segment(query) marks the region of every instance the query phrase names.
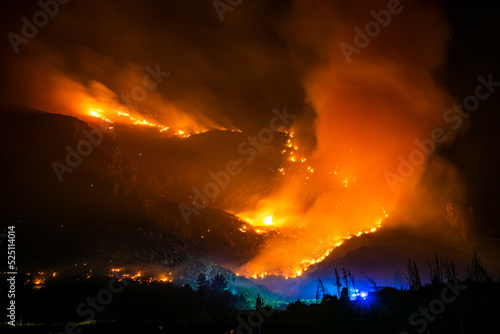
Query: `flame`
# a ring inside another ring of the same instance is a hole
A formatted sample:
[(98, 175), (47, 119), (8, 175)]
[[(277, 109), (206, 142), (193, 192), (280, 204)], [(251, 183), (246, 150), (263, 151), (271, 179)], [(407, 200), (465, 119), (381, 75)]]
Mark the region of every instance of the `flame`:
[(89, 109), (89, 111), (90, 115), (96, 117), (101, 118), (101, 116), (98, 112), (93, 109)]
[(274, 225), (273, 218), (273, 216), (271, 215), (267, 216), (265, 216), (263, 220), (264, 225)]
[[(159, 95), (151, 93), (147, 100), (139, 106), (130, 107), (124, 102), (120, 102), (117, 94), (100, 82), (92, 81), (86, 86), (67, 77), (62, 73), (56, 72), (52, 74), (48, 89), (49, 93), (44, 101), (34, 101), (33, 106), (37, 109), (71, 115), (84, 120), (88, 117), (97, 118), (110, 124), (117, 123), (149, 127), (155, 129), (168, 136), (186, 137), (213, 129), (241, 131), (235, 128), (226, 128), (199, 113), (195, 114), (183, 110), (165, 100)], [(168, 119), (170, 124), (164, 124), (161, 120)]]
[[(245, 212), (235, 213), (238, 217), (250, 223), (258, 234), (274, 231), (260, 255), (245, 265), (235, 269), (239, 274), (257, 279), (270, 275), (277, 275), (291, 278), (303, 275), (309, 267), (322, 261), (347, 240), (376, 232), (381, 228), (383, 220), (388, 217), (385, 207), (369, 203), (357, 208), (365, 196), (363, 186), (352, 172), (338, 164), (331, 166), (324, 166), (322, 160), (314, 159), (306, 165), (307, 158), (301, 156), (301, 147), (290, 134), (282, 151), (288, 159), (276, 172), (282, 180), (282, 186), (277, 188), (271, 195), (261, 200), (255, 210)], [(306, 208), (302, 202), (314, 197), (312, 209)], [(246, 227), (239, 230), (246, 233)], [(328, 235), (327, 241), (323, 239)]]
[[(269, 195), (261, 199), (251, 211), (237, 214), (255, 226), (260, 224), (262, 218), (271, 214), (275, 217), (274, 233), (269, 233), (266, 246), (257, 257), (236, 270), (247, 277), (260, 277), (264, 273), (294, 277), (303, 275), (309, 266), (322, 260), (345, 241), (378, 232), (390, 212), (402, 216), (402, 203), (412, 200), (426, 165), (425, 161), (414, 168), (414, 172), (394, 187), (387, 178), (387, 171), (395, 172), (399, 170), (401, 157), (407, 158), (415, 149), (415, 139), (427, 138), (436, 126), (443, 126), (442, 116), (449, 102), (449, 97), (435, 81), (433, 71), (442, 64), (445, 54), (443, 45), (449, 34), (446, 24), (442, 22), (437, 7), (415, 4), (411, 10), (400, 15), (407, 18), (393, 23), (392, 31), (377, 37), (376, 44), (347, 60), (338, 44), (353, 40), (352, 26), (366, 21), (365, 13), (372, 11), (373, 2), (362, 1), (352, 6), (335, 1), (318, 1), (296, 0), (291, 14), (289, 38), (321, 55), (325, 61), (319, 63), (304, 76), (303, 82), (308, 106), (315, 111), (315, 149), (305, 157), (301, 150), (301, 140), (307, 143), (304, 133), (310, 133), (310, 125), (301, 123), (298, 118), (291, 126), (304, 131), (296, 138), (290, 135), (281, 149), (283, 161), (275, 177), (281, 182)], [(428, 19), (423, 25), (421, 17)]]
[(111, 120), (104, 116), (104, 112), (100, 109), (96, 108), (89, 108), (89, 113), (91, 116), (99, 118), (104, 121), (109, 123), (113, 123)]
[(263, 279), (267, 276), (284, 276), (287, 278), (295, 278), (303, 275), (311, 265), (318, 264), (327, 258), (334, 250), (336, 248), (340, 246), (347, 240), (367, 234), (377, 232), (381, 227), (382, 219), (379, 219), (374, 226), (357, 232), (356, 234), (348, 234), (341, 238), (336, 238), (337, 241), (331, 245), (329, 249), (318, 255), (303, 259), (289, 265), (286, 270), (280, 269), (273, 270), (265, 269), (260, 270), (252, 267), (251, 262), (249, 265), (239, 268), (244, 272), (235, 273), (239, 276), (242, 275), (248, 278)]
[[(138, 116), (133, 116), (128, 112), (123, 111), (119, 110), (115, 110), (109, 113), (104, 112), (102, 109), (96, 108), (89, 108), (88, 113), (90, 116), (98, 118), (108, 123), (112, 123), (119, 122), (150, 127), (151, 128), (157, 128), (161, 132), (165, 132), (171, 129), (170, 126), (150, 121), (147, 120)], [(173, 130), (172, 135), (181, 137), (186, 138), (194, 134), (200, 133), (201, 132), (193, 131), (189, 132), (185, 130)], [(116, 121), (112, 121), (110, 118), (114, 119)], [(107, 116), (111, 114), (114, 116)]]
[(117, 278), (119, 280), (126, 279), (130, 279), (134, 281), (147, 284), (154, 283), (168, 283), (173, 282), (174, 279), (171, 272), (167, 273), (164, 272), (154, 276), (144, 275), (140, 270), (132, 274), (131, 272), (127, 271), (126, 272), (121, 268), (111, 268), (109, 272), (108, 276)]
[[(268, 211), (264, 211), (262, 212), (254, 212), (238, 213), (237, 216), (243, 220), (249, 222), (252, 226), (256, 227), (255, 231), (258, 233), (262, 233), (266, 232), (270, 229), (274, 229), (275, 227), (279, 226), (284, 223), (284, 220), (275, 218), (275, 215)], [(244, 225), (239, 229), (245, 234), (247, 227)]]

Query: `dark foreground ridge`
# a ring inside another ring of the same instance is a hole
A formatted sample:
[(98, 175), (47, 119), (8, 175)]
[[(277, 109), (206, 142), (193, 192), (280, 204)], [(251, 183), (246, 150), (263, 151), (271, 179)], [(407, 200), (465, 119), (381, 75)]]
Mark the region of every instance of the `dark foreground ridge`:
[(20, 304), (16, 307), (21, 313), (15, 327), (2, 323), (2, 332), (24, 333), (104, 333), (133, 330), (143, 333), (165, 333), (174, 331), (186, 333), (259, 333), (259, 328), (261, 333), (478, 333), (489, 333), (496, 328), (496, 316), (499, 312), (500, 284), (486, 277), (444, 282), (435, 281), (431, 284), (404, 290), (388, 287), (375, 289), (369, 293), (349, 298), (345, 287), (340, 296), (327, 294), (317, 304), (299, 300), (289, 303), (286, 307), (274, 309), (266, 305), (266, 300), (258, 295), (253, 301), (248, 293), (233, 294), (224, 275), (217, 275), (211, 280), (200, 274), (194, 288), (188, 284), (181, 286), (172, 283), (156, 282), (101, 276), (88, 279), (81, 277), (61, 277), (51, 280), (41, 288), (33, 283), (32, 277), (19, 275), (24, 279), (23, 284), (18, 284), (17, 297)]

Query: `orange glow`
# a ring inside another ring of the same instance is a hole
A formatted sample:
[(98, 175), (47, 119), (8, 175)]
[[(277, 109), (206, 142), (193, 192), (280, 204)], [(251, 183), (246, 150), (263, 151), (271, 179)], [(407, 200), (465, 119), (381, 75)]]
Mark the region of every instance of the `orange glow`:
[[(436, 126), (443, 126), (442, 114), (447, 108), (449, 97), (435, 82), (433, 70), (442, 64), (445, 54), (441, 48), (448, 36), (448, 30), (431, 6), (414, 7), (417, 13), (433, 21), (432, 29), (415, 15), (408, 18), (415, 24), (408, 29), (408, 22), (394, 22), (392, 33), (377, 37), (377, 44), (351, 56), (353, 64), (349, 64), (338, 45), (353, 38), (352, 27), (366, 19), (359, 14), (371, 11), (372, 2), (361, 2), (355, 6), (345, 6), (341, 12), (330, 2), (294, 1), (293, 17), (297, 22), (289, 32), (326, 59), (305, 76), (303, 82), (309, 107), (315, 111), (315, 145), (307, 156), (301, 152), (302, 142), (308, 143), (304, 128), (310, 129), (310, 125), (304, 125), (298, 120), (291, 125), (289, 136), (281, 149), (285, 162), (278, 175), (280, 184), (249, 211), (236, 214), (264, 232), (262, 218), (272, 213), (274, 220), (273, 231), (260, 254), (242, 267), (235, 268), (240, 274), (250, 277), (259, 277), (264, 273), (293, 277), (302, 275), (310, 265), (320, 262), (344, 242), (376, 232), (385, 224), (389, 212), (397, 217), (402, 212), (401, 204), (413, 195), (426, 166), (426, 160), (415, 167), (413, 172), (393, 187), (387, 177), (387, 171), (398, 173), (401, 155), (406, 159), (415, 148), (415, 139), (427, 138)], [(301, 163), (307, 159), (307, 166)]]
[[(157, 128), (161, 132), (165, 132), (171, 129), (170, 126), (168, 126), (154, 122), (149, 121), (143, 118), (137, 116), (133, 116), (128, 112), (117, 110), (107, 113), (101, 109), (95, 108), (89, 108), (88, 113), (90, 116), (98, 118), (109, 123), (119, 122), (142, 126), (148, 126), (146, 127)], [(181, 137), (186, 138), (190, 136), (200, 132), (193, 131), (188, 133), (187, 131), (183, 130), (179, 130), (177, 131), (171, 131), (172, 135)], [(115, 121), (110, 120), (115, 118)], [(109, 116), (112, 115), (114, 114), (114, 116)]]
[(139, 270), (135, 274), (131, 274), (130, 272), (122, 270), (122, 268), (114, 268), (110, 270), (108, 276), (112, 277), (116, 277), (119, 281), (123, 279), (129, 279), (146, 284), (155, 283), (166, 283), (173, 282), (172, 272), (166, 273), (160, 273), (157, 275), (151, 275), (145, 274)]
[(96, 117), (100, 118), (101, 116), (94, 110), (92, 109), (88, 110), (90, 111), (90, 115)]
[[(321, 207), (319, 212), (314, 211), (302, 212), (297, 201), (303, 191), (311, 191), (308, 186), (298, 186), (298, 181), (293, 181), (287, 186), (279, 190), (273, 195), (260, 201), (258, 209), (252, 212), (238, 213), (237, 215), (256, 227), (256, 233), (266, 233), (270, 227), (281, 236), (286, 237), (285, 241), (279, 237), (275, 240), (271, 238), (262, 253), (249, 263), (236, 269), (238, 273), (247, 277), (260, 278), (270, 275), (280, 275), (293, 278), (302, 275), (309, 267), (322, 261), (337, 247), (342, 245), (347, 240), (367, 234), (377, 232), (381, 227), (383, 219), (388, 215), (384, 207), (373, 208), (373, 212), (359, 213), (360, 221), (358, 225), (365, 226), (355, 231), (351, 230), (358, 224), (347, 226), (342, 225), (332, 233), (331, 227), (336, 227), (330, 223), (330, 232), (326, 233), (324, 227), (325, 218), (323, 214), (327, 212), (330, 217), (335, 217), (341, 221), (345, 216), (345, 209), (351, 209), (351, 207), (343, 207), (341, 202), (333, 206), (331, 200), (340, 200), (336, 196), (353, 201), (352, 205), (357, 202), (350, 196), (345, 196), (345, 192), (332, 194), (324, 191), (318, 198), (324, 197), (331, 201), (325, 206)], [(344, 189), (344, 183), (338, 181), (347, 180), (355, 181), (355, 177), (344, 177), (345, 170), (332, 180), (332, 185), (337, 185), (335, 189)], [(309, 175), (317, 169), (310, 166), (304, 169), (303, 174)], [(300, 173), (295, 175), (295, 180), (300, 179)], [(364, 222), (376, 222), (371, 226)], [(325, 172), (328, 177), (332, 177), (331, 173)], [(319, 187), (314, 182), (313, 187)], [(330, 210), (325, 211), (326, 206)], [(350, 191), (356, 192), (354, 188)]]
[[(270, 181), (264, 197), (247, 207), (236, 206), (234, 214), (250, 224), (235, 227), (235, 232), (265, 234), (269, 236), (260, 253), (248, 263), (233, 270), (248, 277), (261, 278), (267, 275), (283, 275), (288, 278), (303, 275), (310, 266), (322, 261), (345, 242), (379, 230), (389, 215), (398, 215), (404, 194), (413, 191), (426, 167), (425, 160), (392, 191), (384, 173), (399, 171), (400, 156), (406, 157), (416, 148), (414, 139), (425, 138), (438, 126), (442, 126), (443, 111), (449, 108), (449, 97), (436, 85), (434, 69), (442, 65), (449, 36), (448, 28), (430, 5), (420, 7), (415, 3), (407, 20), (397, 19), (365, 49), (352, 55), (353, 64), (349, 64), (339, 45), (353, 40), (353, 27), (366, 21), (366, 14), (373, 10), (373, 2), (360, 2), (353, 5), (337, 6), (335, 1), (319, 1), (295, 0), (283, 22), (287, 26), (279, 27), (287, 44), (296, 47), (289, 58), (300, 60), (297, 56), (305, 49), (311, 60), (306, 66), (291, 66), (303, 69), (294, 85), (300, 86), (304, 105), (284, 131), (288, 136), (277, 149), (281, 160), (269, 170), (262, 170), (262, 175), (269, 175)], [(203, 115), (210, 114), (204, 99), (176, 100), (174, 89), (165, 97), (160, 90), (149, 92), (147, 99), (131, 109), (118, 102), (117, 85), (108, 87), (97, 81), (76, 80), (55, 69), (46, 75), (49, 94), (43, 95), (54, 111), (54, 105), (77, 117), (157, 131), (163, 136), (185, 137), (213, 129), (228, 129)], [(123, 73), (121, 81), (134, 85), (141, 82), (145, 72), (141, 69), (137, 72)], [(167, 282), (170, 277), (162, 277), (161, 281)], [(203, 83), (204, 76), (195, 81)], [(306, 108), (311, 114), (302, 113)], [(122, 274), (120, 269), (112, 272)]]
[[(380, 229), (380, 223), (377, 223), (377, 226), (365, 229), (358, 232), (355, 235), (351, 234), (347, 235), (342, 238), (335, 238), (339, 241), (333, 242), (329, 249), (328, 249), (321, 254), (312, 257), (299, 260), (295, 263), (288, 263), (287, 267), (283, 268), (275, 268), (271, 270), (267, 269), (269, 266), (262, 267), (262, 269), (259, 269), (255, 262), (240, 268), (243, 272), (243, 274), (239, 273), (237, 275), (243, 275), (250, 278), (258, 279), (258, 278), (262, 279), (270, 275), (279, 275), (284, 276), (287, 278), (294, 278), (303, 275), (304, 272), (308, 270), (309, 266), (319, 263), (329, 256), (335, 248), (341, 246), (345, 240), (348, 240), (354, 237), (359, 237), (365, 234), (374, 233)], [(274, 254), (275, 250), (270, 250)], [(285, 259), (290, 260), (290, 257)], [(267, 259), (270, 256), (266, 256)]]
[[(293, 278), (304, 274), (310, 266), (321, 262), (346, 240), (377, 232), (381, 228), (382, 222), (388, 215), (385, 207), (378, 201), (366, 203), (365, 184), (359, 182), (355, 174), (337, 164), (332, 166), (317, 158), (310, 159), (310, 165), (304, 166), (301, 162), (307, 158), (295, 158), (295, 154), (301, 153), (300, 146), (290, 136), (285, 146), (290, 148), (285, 150), (291, 157), (288, 163), (277, 170), (283, 179), (283, 184), (268, 196), (260, 201), (254, 211), (235, 214), (255, 227), (255, 232), (262, 234), (274, 230), (273, 237), (266, 242), (266, 247), (258, 256), (242, 267), (234, 268), (239, 274), (257, 279), (270, 275), (280, 275)], [(314, 204), (310, 209), (305, 208), (303, 199), (308, 197), (316, 198)], [(239, 228), (245, 234), (247, 229)], [(343, 223), (349, 220), (349, 224)]]
[(274, 225), (273, 218), (270, 214), (269, 216), (264, 217), (263, 221), (264, 225)]
[(33, 282), (34, 285), (43, 285), (45, 283), (45, 279), (43, 278), (36, 278), (38, 279), (34, 279)]
[[(184, 137), (214, 129), (238, 131), (238, 129), (227, 128), (200, 114), (194, 115), (171, 104), (167, 101), (158, 92), (152, 92), (148, 95), (148, 99), (135, 108), (128, 107), (124, 102), (120, 102), (116, 93), (103, 84), (97, 81), (92, 81), (86, 85), (69, 78), (63, 73), (54, 70), (47, 73), (46, 88), (47, 93), (43, 99), (34, 101), (33, 106), (41, 110), (71, 115), (86, 121), (89, 117), (98, 118), (108, 123), (118, 123), (129, 125), (145, 126), (156, 129), (166, 135)], [(143, 75), (136, 78), (139, 83)], [(168, 120), (169, 124), (164, 124), (163, 120)]]

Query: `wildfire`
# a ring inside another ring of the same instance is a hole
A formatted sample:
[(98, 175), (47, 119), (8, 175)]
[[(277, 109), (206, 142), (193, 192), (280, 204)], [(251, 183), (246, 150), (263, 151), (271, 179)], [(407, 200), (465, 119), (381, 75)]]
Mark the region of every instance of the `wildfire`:
[(134, 281), (143, 283), (148, 284), (157, 282), (158, 283), (169, 283), (173, 282), (172, 272), (166, 273), (160, 273), (155, 276), (144, 275), (140, 270), (134, 273), (126, 272), (121, 268), (111, 268), (109, 272), (108, 276), (117, 278), (119, 280), (125, 279), (129, 279)]
[[(286, 166), (282, 166), (277, 170), (284, 176), (286, 173), (286, 168), (290, 168), (296, 170), (302, 170), (305, 168), (303, 163), (307, 161), (307, 158), (299, 156), (301, 154), (299, 146), (294, 141), (294, 132), (283, 131), (287, 134), (288, 138), (285, 145), (281, 152), (281, 154), (288, 156), (284, 165)], [(312, 166), (307, 166), (307, 172), (311, 174), (315, 172)], [(305, 180), (309, 180), (310, 175), (304, 176)], [(293, 179), (297, 173), (291, 173)]]
[(130, 112), (126, 112), (121, 110), (114, 110), (108, 113), (104, 112), (102, 109), (96, 108), (89, 108), (88, 113), (90, 116), (98, 118), (108, 123), (114, 124), (113, 118), (117, 122), (129, 123), (136, 125), (145, 126), (158, 129), (161, 133), (168, 131), (174, 136), (186, 138), (194, 134), (201, 133), (194, 131), (189, 132), (186, 130), (171, 130), (171, 127), (166, 125), (150, 121), (147, 120), (141, 117), (131, 115)]
[(101, 116), (97, 111), (93, 109), (89, 109), (89, 111), (90, 115), (96, 117), (101, 118)]
[[(254, 231), (260, 234), (276, 228), (280, 224), (284, 223), (284, 219), (276, 219), (274, 215), (269, 212), (264, 212), (259, 214), (251, 213), (241, 213), (237, 214), (238, 217), (250, 223), (253, 227), (255, 227)], [(247, 227), (248, 226), (244, 225), (238, 229), (242, 232), (245, 233), (247, 232)]]
[(104, 112), (100, 109), (92, 108), (89, 109), (89, 114), (94, 117), (100, 118), (102, 120), (109, 123), (113, 123), (113, 122), (104, 116)]
[[(312, 255), (311, 257), (289, 263), (289, 264), (286, 270), (271, 270), (267, 267), (263, 267), (262, 270), (255, 270), (255, 266), (251, 266), (253, 270), (247, 266), (243, 273), (237, 273), (237, 275), (242, 275), (248, 277), (248, 278), (261, 279), (271, 275), (276, 276), (285, 276), (287, 279), (302, 276), (308, 269), (312, 265), (318, 264), (328, 257), (334, 250), (336, 248), (344, 244), (345, 241), (354, 238), (360, 237), (363, 235), (376, 232), (381, 228), (382, 224), (383, 218), (380, 218), (371, 226), (354, 233), (347, 234), (342, 237), (338, 237), (329, 242), (329, 245), (323, 245), (324, 251), (318, 255)], [(255, 230), (259, 233), (266, 232), (265, 227), (274, 224), (273, 215), (265, 215), (264, 214), (260, 224), (258, 218), (255, 222), (249, 221), (254, 225), (260, 227)], [(385, 219), (388, 215), (384, 208), (382, 208), (383, 216)], [(280, 233), (279, 229), (276, 230)]]
[[(241, 275), (258, 279), (270, 275), (284, 276), (291, 278), (303, 275), (309, 267), (323, 261), (337, 247), (341, 246), (346, 240), (377, 232), (381, 227), (382, 221), (389, 216), (383, 206), (381, 211), (379, 205), (364, 202), (365, 184), (359, 182), (353, 170), (338, 163), (325, 165), (318, 162), (317, 157), (306, 164), (307, 158), (300, 156), (300, 146), (295, 142), (292, 131), (280, 151), (283, 156), (282, 165), (275, 171), (284, 177), (283, 186), (259, 201), (258, 206), (254, 211), (236, 213), (234, 214), (252, 225), (256, 233), (269, 235), (265, 250), (254, 259), (244, 266), (237, 269)], [(246, 233), (248, 228), (239, 228), (241, 232)], [(323, 241), (325, 235), (332, 239)], [(308, 201), (314, 205), (303, 204)], [(319, 245), (316, 239), (320, 239)], [(369, 210), (364, 212), (365, 207)]]

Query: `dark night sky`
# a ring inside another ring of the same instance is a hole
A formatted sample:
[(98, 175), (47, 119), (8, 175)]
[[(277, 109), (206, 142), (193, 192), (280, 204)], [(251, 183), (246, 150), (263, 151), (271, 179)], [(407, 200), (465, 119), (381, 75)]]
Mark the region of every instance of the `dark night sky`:
[[(499, 41), (500, 30), (496, 21), (498, 10), (495, 5), (486, 1), (480, 1), (472, 4), (466, 1), (449, 1), (447, 5), (447, 16), (452, 26), (452, 32), (448, 60), (444, 68), (446, 75), (445, 85), (453, 95), (461, 99), (471, 94), (476, 85), (476, 77), (481, 74), (493, 73), (494, 78), (500, 82), (500, 64), (498, 60), (500, 56)], [(458, 167), (466, 181), (468, 199), (477, 210), (482, 213), (492, 228), (498, 233), (500, 232), (499, 195), (500, 184), (498, 174), (500, 163), (500, 133), (498, 129), (500, 122), (500, 98), (496, 92), (494, 96), (486, 101), (470, 118), (470, 127), (464, 135), (458, 138), (453, 146), (444, 152)]]
[[(170, 77), (157, 88), (164, 98), (190, 112), (199, 111), (225, 126), (232, 124), (239, 128), (250, 130), (259, 128), (268, 121), (273, 107), (288, 104), (298, 110), (304, 109), (304, 95), (299, 78), (305, 64), (296, 67), (287, 50), (287, 42), (278, 30), (282, 17), (289, 7), (289, 3), (268, 6), (263, 2), (248, 2), (227, 15), (225, 22), (220, 21), (211, 1), (188, 2), (184, 1), (151, 1), (147, 2), (123, 1), (89, 2), (73, 1), (60, 8), (60, 13), (26, 45), (21, 45), (21, 52), (15, 56), (7, 38), (3, 39), (5, 62), (15, 62), (25, 58), (75, 76), (85, 85), (90, 80), (97, 80), (119, 94), (129, 92), (131, 83), (125, 82), (130, 71), (144, 71), (145, 66), (159, 64), (161, 69), (171, 73)], [(38, 11), (37, 5), (22, 5), (17, 1), (3, 2), (2, 12), (9, 14), (2, 30), (3, 34), (21, 29), (21, 17)], [(3, 86), (12, 91), (4, 91), (3, 98), (17, 96), (19, 91), (25, 91), (26, 81), (18, 81), (16, 88), (4, 79), (21, 77), (16, 66), (8, 66), (9, 73), (3, 76)]]

